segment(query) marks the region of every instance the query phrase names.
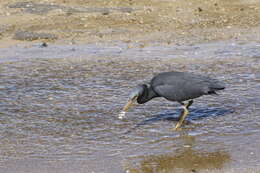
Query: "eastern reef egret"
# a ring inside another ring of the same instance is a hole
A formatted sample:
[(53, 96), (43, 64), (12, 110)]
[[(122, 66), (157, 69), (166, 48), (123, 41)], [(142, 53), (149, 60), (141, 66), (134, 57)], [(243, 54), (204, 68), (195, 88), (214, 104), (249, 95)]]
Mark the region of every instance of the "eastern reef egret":
[[(123, 118), (126, 112), (129, 108), (136, 100), (138, 104), (143, 104), (156, 97), (163, 97), (170, 101), (176, 101), (182, 105), (182, 111), (179, 117), (179, 120), (174, 129), (178, 129), (182, 124), (189, 112), (188, 109), (192, 104), (194, 99), (199, 97), (205, 95), (217, 94), (216, 91), (225, 89), (225, 84), (216, 79), (213, 79), (208, 77), (191, 73), (185, 72), (165, 72), (157, 75), (153, 77), (150, 83), (141, 84), (136, 87), (131, 93), (129, 99), (127, 103), (124, 107), (122, 112), (119, 114), (119, 118)], [(184, 103), (185, 100), (188, 103)]]

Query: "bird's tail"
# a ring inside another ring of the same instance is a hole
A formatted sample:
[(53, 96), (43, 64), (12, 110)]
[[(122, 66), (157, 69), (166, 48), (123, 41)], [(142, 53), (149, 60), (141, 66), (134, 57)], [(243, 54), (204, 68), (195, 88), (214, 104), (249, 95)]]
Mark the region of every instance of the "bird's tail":
[(212, 94), (219, 95), (215, 92), (219, 90), (224, 90), (225, 88), (225, 84), (224, 83), (219, 81), (216, 81), (210, 85), (209, 88), (208, 94)]

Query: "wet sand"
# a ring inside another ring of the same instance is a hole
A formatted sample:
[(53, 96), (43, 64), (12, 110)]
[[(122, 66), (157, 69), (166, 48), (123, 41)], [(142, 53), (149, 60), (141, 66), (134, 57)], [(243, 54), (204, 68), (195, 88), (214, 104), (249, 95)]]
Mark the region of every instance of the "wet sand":
[[(148, 45), (154, 42), (161, 42), (171, 44), (194, 43), (209, 41), (216, 41), (233, 39), (259, 41), (260, 36), (259, 32), (260, 16), (260, 0), (255, 0), (225, 1), (221, 0), (207, 1), (201, 0), (197, 1), (183, 0), (167, 0), (163, 1), (153, 0), (127, 0), (123, 1), (119, 0), (104, 1), (80, 0), (69, 1), (63, 0), (48, 0), (35, 2), (16, 0), (8, 1), (2, 0), (0, 3), (0, 43), (1, 47), (16, 44), (22, 42), (27, 39), (20, 37), (16, 38), (16, 33), (22, 31), (37, 33), (52, 34), (56, 36), (46, 40), (57, 43), (83, 43), (104, 42), (123, 41), (127, 43), (138, 43), (142, 46)], [(29, 36), (27, 40), (36, 40), (31, 38)]]
[[(256, 94), (259, 90), (259, 43), (239, 43), (227, 41), (185, 46), (159, 46), (128, 49), (127, 44), (121, 43), (110, 45), (71, 45), (64, 46), (50, 45), (44, 48), (37, 44), (30, 47), (22, 46), (0, 49), (4, 53), (1, 57), (1, 120), (1, 167), (4, 172), (60, 172), (148, 172), (233, 172), (259, 172), (259, 107), (259, 98)], [(128, 112), (125, 120), (118, 120), (118, 114), (122, 108), (132, 87), (139, 83), (149, 80), (153, 75), (162, 71), (174, 70), (187, 71), (208, 75), (224, 81), (227, 85), (227, 89), (218, 96), (210, 96), (197, 99), (191, 108), (187, 123), (180, 132), (170, 130), (176, 122), (179, 111), (178, 105), (159, 98), (144, 105), (137, 106)]]
[[(1, 74), (0, 87), (0, 172), (10, 173), (37, 172), (35, 173), (54, 172), (61, 173), (68, 172), (79, 173), (83, 172), (108, 173), (122, 172), (133, 173), (146, 173), (155, 172), (162, 173), (181, 172), (218, 173), (222, 172), (243, 173), (260, 172), (260, 135), (259, 98), (260, 32), (260, 0), (246, 1), (137, 1), (133, 0), (127, 1), (62, 1), (56, 0), (50, 1), (26, 2), (14, 0), (0, 2), (0, 70)], [(227, 88), (217, 96), (207, 96), (197, 99), (192, 106), (186, 123), (180, 131), (171, 131), (172, 127), (175, 123), (180, 110), (177, 104), (158, 98), (144, 105), (137, 105), (128, 112), (124, 120), (118, 119), (118, 114), (122, 108), (132, 87), (150, 79), (156, 73), (172, 70), (192, 72), (207, 75), (223, 81), (227, 84)]]

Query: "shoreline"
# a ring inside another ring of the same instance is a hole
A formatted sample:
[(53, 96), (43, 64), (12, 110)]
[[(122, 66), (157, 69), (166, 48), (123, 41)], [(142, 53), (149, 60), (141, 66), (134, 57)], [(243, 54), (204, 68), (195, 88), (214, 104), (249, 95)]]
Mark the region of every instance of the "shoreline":
[(132, 0), (126, 1), (112, 0), (108, 2), (98, 1), (84, 1), (76, 0), (71, 2), (56, 0), (40, 1), (36, 3), (17, 0), (10, 1), (0, 1), (0, 43), (1, 47), (6, 47), (23, 43), (28, 43), (38, 41), (57, 44), (81, 44), (115, 42), (120, 41), (127, 43), (139, 43), (142, 47), (154, 42), (170, 44), (193, 44), (205, 42), (235, 39), (260, 41), (260, 0), (253, 1), (225, 2), (220, 0), (210, 1), (152, 1), (144, 0), (140, 1)]

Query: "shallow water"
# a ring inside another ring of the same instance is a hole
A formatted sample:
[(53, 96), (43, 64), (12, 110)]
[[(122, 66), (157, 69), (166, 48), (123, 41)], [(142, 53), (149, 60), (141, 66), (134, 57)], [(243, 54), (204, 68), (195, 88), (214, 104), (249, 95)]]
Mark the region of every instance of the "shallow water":
[[(249, 170), (260, 171), (260, 115), (259, 107), (260, 97), (259, 71), (260, 43), (248, 43), (228, 41), (196, 45), (175, 46), (167, 45), (128, 49), (126, 44), (116, 43), (112, 45), (50, 45), (44, 48), (37, 44), (30, 47), (22, 46), (1, 49), (0, 64), (1, 79), (0, 84), (0, 95), (1, 99), (0, 108), (0, 166), (3, 172), (12, 172), (16, 170), (23, 172), (86, 172), (171, 172), (175, 170), (182, 172), (197, 171)], [(186, 71), (208, 75), (223, 81), (227, 84), (227, 88), (217, 96), (205, 96), (197, 99), (191, 107), (189, 116), (186, 123), (179, 132), (171, 130), (177, 119), (179, 111), (178, 104), (167, 101), (162, 98), (157, 98), (143, 105), (137, 105), (129, 110), (125, 119), (118, 119), (118, 115), (126, 101), (131, 88), (140, 83), (150, 80), (153, 75), (157, 73), (171, 70)]]

